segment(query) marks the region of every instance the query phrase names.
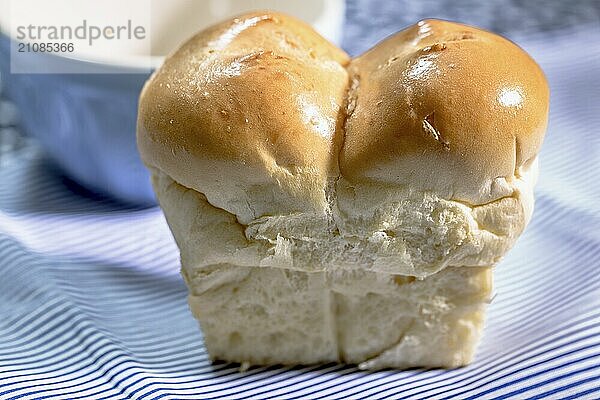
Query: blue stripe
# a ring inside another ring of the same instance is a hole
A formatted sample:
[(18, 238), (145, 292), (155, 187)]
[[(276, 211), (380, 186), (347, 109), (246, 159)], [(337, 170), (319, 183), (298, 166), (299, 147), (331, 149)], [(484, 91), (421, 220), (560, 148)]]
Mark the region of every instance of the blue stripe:
[[(562, 387), (549, 392), (543, 393), (544, 397), (548, 398), (553, 395), (561, 391), (568, 390), (574, 387), (579, 386), (586, 383), (593, 382), (600, 380), (600, 375), (594, 377), (588, 378), (580, 381), (574, 382)], [(596, 399), (600, 398), (600, 396), (592, 397), (588, 395), (596, 393), (600, 393), (600, 383), (598, 386), (593, 388), (576, 393), (568, 396), (562, 397), (562, 400), (570, 400), (588, 398), (592, 398)]]
[[(498, 397), (498, 399), (505, 399), (513, 397), (519, 395), (532, 389), (537, 388), (556, 381), (561, 380), (568, 377), (572, 377), (585, 372), (592, 370), (596, 370), (600, 369), (600, 365), (596, 365), (588, 367), (579, 369), (560, 376), (557, 376), (524, 388), (521, 388), (512, 392), (503, 395)], [(578, 362), (585, 361), (600, 356), (600, 353), (593, 354), (595, 355), (573, 360), (559, 366), (554, 367), (543, 372), (545, 373), (557, 370), (569, 365), (575, 364)], [(490, 390), (483, 393), (490, 393), (498, 390), (501, 388), (493, 388), (496, 390)], [(530, 376), (538, 376), (543, 373), (537, 373)], [(566, 390), (569, 388), (563, 388)]]
[[(493, 388), (480, 393), (476, 396), (468, 397), (468, 399), (475, 399), (481, 395), (491, 393), (513, 385), (548, 373), (571, 365), (575, 363), (598, 357), (600, 353), (593, 353), (595, 354), (569, 361), (565, 361), (558, 366), (552, 367), (547, 369), (523, 376), (517, 379), (515, 379), (501, 385), (498, 385)], [(530, 367), (537, 366), (571, 355), (576, 354), (583, 350), (596, 348), (600, 346), (600, 342), (591, 346), (587, 346), (552, 357), (543, 361), (527, 366)], [(502, 375), (496, 379), (501, 379), (512, 375), (512, 373), (508, 374)], [(524, 368), (517, 369), (515, 372), (527, 371), (528, 368)], [(480, 385), (474, 389), (478, 389), (485, 385)], [(458, 395), (466, 393), (467, 391), (457, 393)], [(525, 391), (525, 389), (520, 389), (521, 391)]]

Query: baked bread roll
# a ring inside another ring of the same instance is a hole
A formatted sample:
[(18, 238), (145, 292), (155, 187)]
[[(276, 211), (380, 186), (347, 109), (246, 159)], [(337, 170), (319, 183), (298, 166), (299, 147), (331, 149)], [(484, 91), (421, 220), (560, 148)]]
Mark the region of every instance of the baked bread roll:
[(354, 60), (298, 20), (272, 11), (246, 14), (202, 31), (171, 55), (146, 84), (140, 99), (137, 136), (140, 153), (151, 173), (156, 194), (180, 250), (183, 276), (189, 288), (189, 304), (202, 329), (205, 344), (212, 358), (250, 364), (307, 364), (333, 361), (355, 363), (366, 369), (393, 367), (459, 367), (472, 361), (492, 289), (492, 269), (516, 241), (531, 217), (539, 151), (547, 123), (549, 91), (542, 71), (524, 51), (504, 38), (466, 25), (427, 19), (389, 38)]

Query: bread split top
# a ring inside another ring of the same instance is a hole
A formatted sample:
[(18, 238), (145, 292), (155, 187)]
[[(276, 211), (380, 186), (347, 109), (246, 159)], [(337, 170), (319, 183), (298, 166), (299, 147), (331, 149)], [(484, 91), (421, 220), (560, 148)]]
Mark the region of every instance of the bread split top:
[[(290, 16), (272, 12), (253, 12), (219, 24), (197, 34), (173, 53), (147, 83), (140, 98), (137, 139), (143, 161), (181, 185), (203, 194), (211, 205), (234, 215), (239, 223), (248, 226), (263, 218), (311, 214), (329, 221), (324, 229), (351, 231), (349, 219), (371, 219), (376, 208), (402, 196), (406, 199), (427, 195), (473, 208), (520, 195), (523, 180), (532, 185), (532, 178), (525, 179), (536, 160), (546, 129), (549, 97), (548, 85), (540, 68), (522, 49), (504, 38), (470, 26), (439, 20), (424, 20), (392, 36), (355, 59), (320, 36), (310, 26)], [(511, 235), (518, 236), (528, 218), (523, 217)], [(486, 215), (488, 225), (501, 224), (495, 216)], [(532, 210), (521, 210), (521, 217)]]

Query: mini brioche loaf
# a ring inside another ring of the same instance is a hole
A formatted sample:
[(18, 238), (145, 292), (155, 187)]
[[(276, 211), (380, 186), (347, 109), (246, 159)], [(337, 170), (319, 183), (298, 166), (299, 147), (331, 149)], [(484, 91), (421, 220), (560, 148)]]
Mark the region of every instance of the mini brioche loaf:
[(369, 370), (387, 367), (456, 367), (470, 363), (482, 331), (485, 309), (492, 292), (492, 268), (514, 244), (531, 217), (538, 155), (546, 127), (549, 93), (543, 72), (525, 52), (504, 38), (466, 25), (427, 19), (389, 38), (354, 60), (299, 20), (274, 12), (255, 12), (224, 22), (197, 34), (170, 56), (146, 84), (140, 99), (137, 137), (140, 154), (151, 172), (156, 193), (181, 253), (182, 274), (188, 286), (190, 307), (200, 323), (206, 346), (212, 358), (254, 364), (348, 362)]

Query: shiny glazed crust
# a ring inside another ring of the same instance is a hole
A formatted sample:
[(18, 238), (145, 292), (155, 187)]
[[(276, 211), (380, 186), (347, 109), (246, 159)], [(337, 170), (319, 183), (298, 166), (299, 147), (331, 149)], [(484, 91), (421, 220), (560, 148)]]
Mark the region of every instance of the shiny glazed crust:
[[(337, 135), (344, 117), (342, 109), (347, 83), (347, 73), (344, 67), (349, 61), (346, 54), (329, 43), (301, 21), (277, 13), (254, 13), (225, 22), (198, 34), (175, 52), (146, 84), (140, 100), (138, 127), (138, 145), (145, 164), (162, 169), (183, 185), (205, 193), (209, 200), (246, 220), (275, 211), (285, 213), (309, 209), (323, 209), (326, 201), (323, 191), (327, 178), (337, 173)], [(263, 206), (265, 192), (270, 200), (269, 210)]]
[[(510, 195), (510, 181), (539, 151), (547, 121), (549, 91), (541, 69), (523, 50), (504, 38), (470, 26), (438, 20), (425, 20), (387, 39), (351, 62), (346, 54), (315, 33), (310, 27), (291, 17), (271, 12), (246, 14), (199, 33), (168, 58), (144, 88), (140, 101), (138, 125), (138, 144), (145, 164), (161, 169), (183, 185), (204, 193), (212, 203), (248, 220), (266, 214), (323, 209), (326, 201), (324, 191), (327, 178), (339, 173), (351, 183), (377, 182), (436, 192), (441, 196), (477, 205)], [(271, 191), (271, 210), (259, 204), (265, 199), (252, 195), (256, 191)]]
[(346, 127), (345, 145), (341, 156), (341, 169), (344, 177), (353, 182), (371, 181), (433, 191), (446, 198), (451, 198), (474, 204), (481, 204), (509, 194), (505, 181), (519, 175), (519, 168), (529, 165), (538, 153), (546, 128), (549, 98), (549, 90), (541, 69), (526, 53), (513, 43), (495, 34), (465, 25), (440, 20), (425, 20), (387, 39), (353, 61), (349, 68), (355, 89), (351, 92), (353, 105)]

